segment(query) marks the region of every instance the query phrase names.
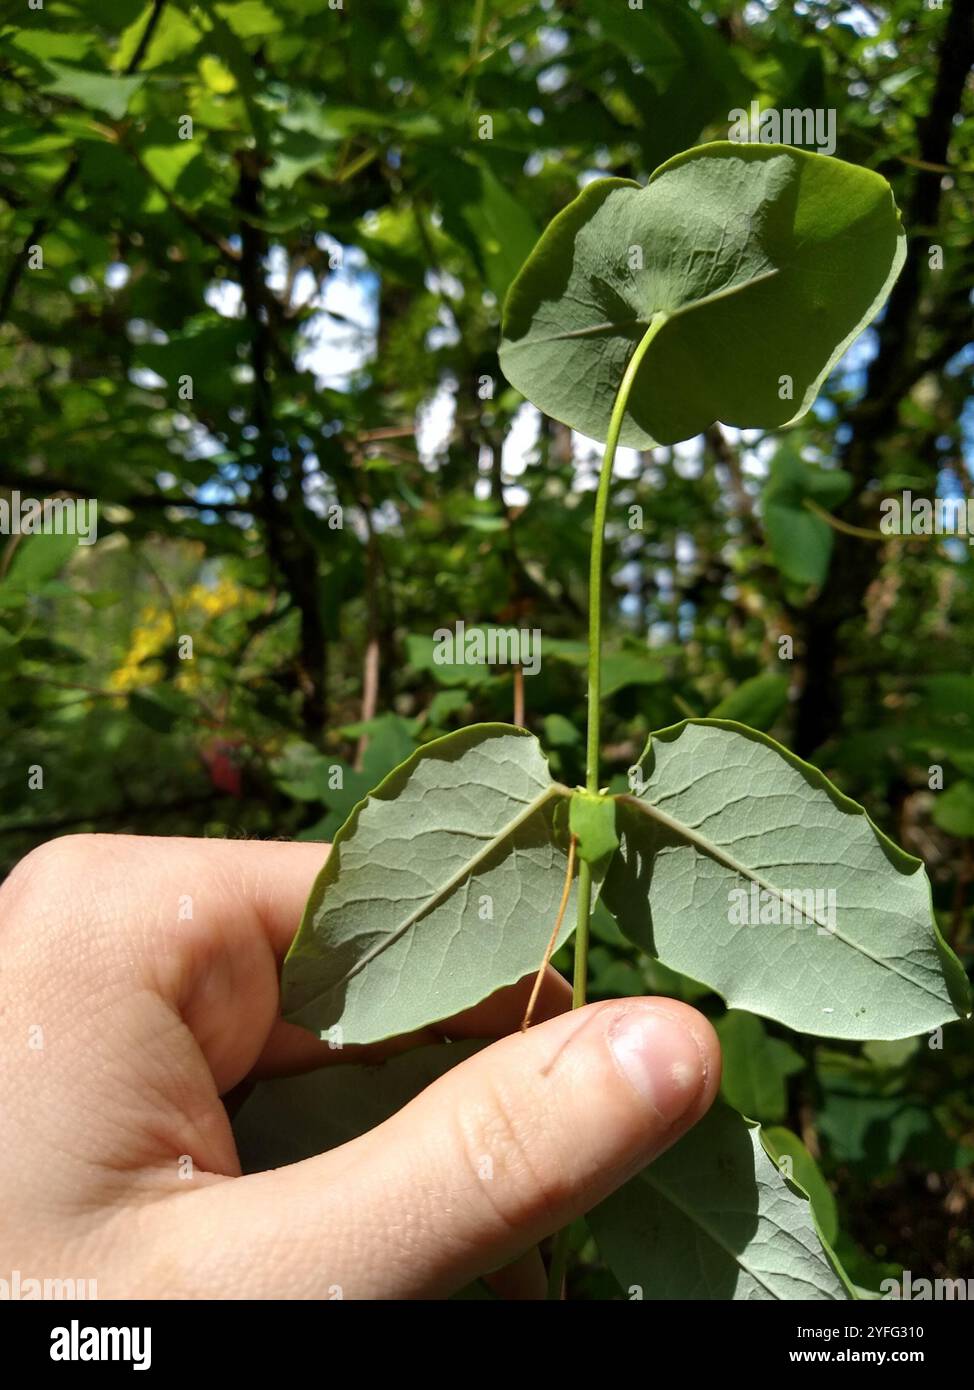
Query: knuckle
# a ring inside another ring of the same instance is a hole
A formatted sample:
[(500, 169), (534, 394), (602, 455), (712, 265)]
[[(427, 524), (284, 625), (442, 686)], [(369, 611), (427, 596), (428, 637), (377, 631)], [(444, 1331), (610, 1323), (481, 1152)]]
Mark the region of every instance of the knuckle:
[(459, 1146), (467, 1169), (495, 1220), (514, 1231), (530, 1223), (549, 1220), (553, 1230), (560, 1222), (559, 1207), (566, 1194), (565, 1174), (557, 1161), (557, 1149), (544, 1138), (544, 1120), (498, 1085), (488, 1082), (486, 1090), (472, 1103), (468, 1102), (459, 1109), (456, 1120)]
[(17, 863), (0, 889), (0, 926), (7, 928), (17, 913), (29, 913), (56, 924), (63, 916), (65, 902), (77, 894), (79, 882), (89, 879), (94, 869), (105, 860), (106, 850), (105, 843), (110, 837), (89, 833), (79, 833), (46, 841), (33, 849)]
[(52, 881), (62, 881), (71, 864), (83, 853), (86, 843), (98, 837), (87, 834), (78, 834), (58, 838), (44, 842), (32, 849), (15, 866), (5, 883), (2, 892), (6, 897), (23, 896), (34, 890), (46, 892)]

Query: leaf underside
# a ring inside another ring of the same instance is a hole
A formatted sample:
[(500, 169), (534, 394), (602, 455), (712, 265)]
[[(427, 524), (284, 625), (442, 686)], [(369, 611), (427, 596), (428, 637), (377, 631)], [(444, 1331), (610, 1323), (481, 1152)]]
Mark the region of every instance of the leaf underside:
[[(499, 724), (474, 726), (426, 745), (386, 779), (354, 812), (336, 837), (328, 860), (315, 885), (286, 961), (282, 981), (283, 1012), (289, 1020), (319, 1032), (339, 1026), (344, 1043), (366, 1043), (408, 1032), (445, 1019), (538, 969), (555, 919), (564, 882), (567, 841), (553, 826), (554, 807), (568, 793), (553, 782), (538, 741), (525, 731)], [(573, 886), (560, 941), (570, 935), (575, 919)]]
[(618, 177), (594, 181), (552, 221), (519, 274), (506, 300), (500, 364), (508, 380), (542, 412), (597, 440), (605, 441), (612, 406), (630, 356), (655, 314), (668, 316), (636, 374), (619, 442), (640, 448), (692, 438), (717, 420), (736, 426), (778, 428), (805, 415), (833, 364), (881, 308), (905, 260), (905, 239), (888, 182), (870, 170), (789, 146), (716, 142), (679, 154), (656, 170), (645, 187)]
[[(970, 994), (959, 963), (941, 939), (933, 917), (929, 882), (920, 862), (902, 852), (876, 830), (862, 808), (839, 793), (823, 775), (760, 733), (723, 721), (691, 720), (653, 735), (641, 766), (644, 784), (640, 798), (625, 798), (618, 821), (622, 840), (604, 885), (604, 898), (626, 935), (666, 965), (718, 990), (730, 1006), (773, 1018), (800, 1032), (850, 1039), (890, 1039), (910, 1036), (967, 1015)], [(739, 890), (781, 921), (734, 922), (731, 915)], [(792, 921), (784, 920), (786, 894)]]
[(587, 1215), (587, 1220), (602, 1254), (625, 1291), (638, 1288), (645, 1300), (846, 1300), (850, 1295), (825, 1253), (808, 1200), (787, 1182), (763, 1149), (758, 1128), (718, 1101), (705, 1118), (672, 1148)]

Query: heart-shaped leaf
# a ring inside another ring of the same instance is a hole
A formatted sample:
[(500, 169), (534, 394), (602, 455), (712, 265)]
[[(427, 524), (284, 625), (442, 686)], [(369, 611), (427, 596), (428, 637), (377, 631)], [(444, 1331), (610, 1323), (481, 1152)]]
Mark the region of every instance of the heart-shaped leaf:
[(824, 775), (760, 733), (726, 721), (690, 720), (652, 735), (642, 762), (640, 796), (621, 798), (618, 827), (622, 841), (603, 888), (606, 903), (627, 936), (666, 964), (717, 990), (732, 1007), (749, 1010), (811, 1034), (854, 1039), (888, 1039), (910, 1036), (968, 1015), (971, 995), (960, 964), (941, 938), (932, 913), (930, 886), (922, 865), (882, 835), (859, 805), (841, 794)]
[(762, 493), (762, 517), (775, 562), (784, 577), (800, 584), (820, 586), (825, 580), (833, 546), (834, 532), (827, 522), (809, 510), (805, 502), (811, 502), (829, 512), (847, 498), (852, 488), (852, 476), (840, 469), (827, 470), (805, 461), (796, 449), (787, 444), (779, 448), (771, 463), (769, 477)]
[[(337, 1028), (343, 1044), (367, 1043), (417, 1029), (467, 1008), (538, 969), (556, 918), (566, 872), (567, 826), (557, 834), (553, 812), (570, 790), (553, 781), (538, 741), (521, 728), (485, 723), (445, 736), (419, 749), (357, 807), (336, 836), (328, 859), (312, 890), (299, 931), (286, 958), (282, 980), (283, 1012), (289, 1020), (323, 1034)], [(574, 884), (559, 941), (570, 935), (574, 922)]]
[(603, 1256), (624, 1289), (647, 1300), (846, 1300), (852, 1295), (825, 1252), (807, 1196), (785, 1178), (763, 1149), (759, 1129), (719, 1101), (702, 1121), (679, 1142), (590, 1213), (587, 1219)]
[(653, 320), (663, 320), (634, 378), (619, 442), (639, 448), (693, 437), (717, 419), (731, 425), (776, 428), (798, 419), (808, 410), (831, 367), (882, 306), (904, 262), (905, 239), (890, 188), (880, 174), (790, 146), (717, 142), (679, 154), (656, 170), (645, 187), (616, 177), (594, 181), (550, 223), (513, 284), (505, 305), (501, 365), (507, 379), (543, 412), (597, 440), (605, 440), (612, 406), (628, 362)]

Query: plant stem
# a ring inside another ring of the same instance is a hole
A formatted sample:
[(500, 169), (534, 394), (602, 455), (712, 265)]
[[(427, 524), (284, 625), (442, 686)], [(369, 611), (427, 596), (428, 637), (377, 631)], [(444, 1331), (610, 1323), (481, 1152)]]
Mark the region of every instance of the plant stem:
[(846, 522), (828, 512), (812, 499), (806, 498), (803, 506), (814, 515), (825, 522), (835, 530), (852, 537), (881, 542), (890, 539), (887, 535), (877, 530), (859, 527)]
[[(590, 557), (586, 787), (589, 792), (598, 793), (599, 785), (602, 611), (602, 590), (604, 533), (615, 453), (632, 386), (646, 352), (668, 316), (659, 312), (652, 317), (627, 366), (617, 393), (610, 418), (596, 499)], [(586, 1003), (592, 876), (590, 864), (582, 859), (579, 866), (576, 929), (574, 938), (573, 1009), (583, 1007)], [(555, 1235), (549, 1272), (547, 1299), (561, 1299), (568, 1257), (569, 1230), (564, 1228)]]
[[(590, 559), (586, 787), (589, 792), (598, 793), (599, 785), (603, 558), (604, 533), (615, 453), (632, 386), (647, 350), (666, 320), (664, 313), (654, 315), (628, 363), (617, 393), (611, 414), (596, 498)], [(587, 862), (581, 861), (579, 877), (573, 980), (573, 1009), (585, 1006), (586, 994), (591, 898), (591, 869)]]
[(651, 320), (646, 332), (638, 344), (628, 364), (617, 393), (610, 419), (596, 498), (590, 559), (588, 665), (588, 706), (586, 784), (588, 791), (597, 793), (599, 780), (603, 561), (604, 532), (615, 453), (631, 389), (646, 352), (668, 316), (659, 312)]

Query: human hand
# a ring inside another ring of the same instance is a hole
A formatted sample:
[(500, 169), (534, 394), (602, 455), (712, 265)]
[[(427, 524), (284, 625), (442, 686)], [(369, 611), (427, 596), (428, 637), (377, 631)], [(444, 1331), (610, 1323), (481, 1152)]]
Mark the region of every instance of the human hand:
[[(321, 845), (78, 834), (54, 841), (26, 856), (0, 890), (0, 1040), (4, 1056), (2, 1152), (6, 1197), (0, 1209), (0, 1275), (17, 1268), (23, 1277), (96, 1279), (99, 1298), (321, 1298), (338, 1285), (346, 1298), (440, 1297), (491, 1271), (494, 1288), (507, 1296), (538, 1297), (545, 1284), (536, 1242), (588, 1210), (668, 1147), (707, 1111), (719, 1086), (720, 1060), (716, 1036), (702, 1014), (663, 998), (619, 1000), (568, 1013), (571, 991), (549, 971), (528, 1033), (518, 1031), (531, 979), (430, 1030), (375, 1047), (335, 1050), (279, 1018), (279, 969), (323, 857)], [(330, 1153), (272, 1172), (242, 1176), (222, 1097), (247, 1080), (370, 1059), (441, 1038), (493, 1037), (499, 1040), (446, 1074), (383, 1125)], [(477, 1175), (484, 1155), (493, 1158), (490, 1182)]]

